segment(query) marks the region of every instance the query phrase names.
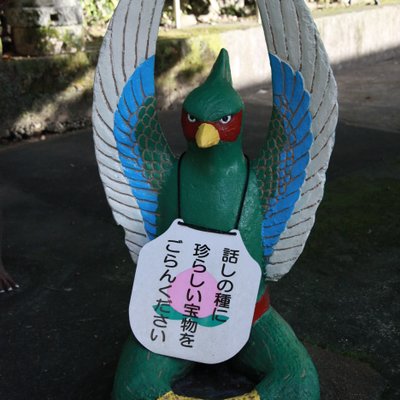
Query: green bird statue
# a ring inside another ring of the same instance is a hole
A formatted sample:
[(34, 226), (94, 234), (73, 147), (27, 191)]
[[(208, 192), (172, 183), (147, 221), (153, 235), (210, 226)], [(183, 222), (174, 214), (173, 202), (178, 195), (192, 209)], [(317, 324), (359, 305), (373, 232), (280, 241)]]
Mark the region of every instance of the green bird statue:
[[(163, 1), (120, 0), (103, 43), (96, 73), (93, 118), (95, 146), (101, 179), (116, 222), (124, 227), (126, 243), (135, 263), (143, 246), (164, 234), (177, 219), (194, 228), (223, 234), (238, 229), (249, 254), (257, 263), (264, 277), (259, 285), (249, 339), (240, 352), (228, 361), (231, 367), (257, 382), (253, 391), (235, 399), (261, 399), (308, 400), (319, 399), (319, 386), (317, 372), (307, 352), (288, 325), (269, 304), (267, 281), (275, 281), (288, 272), (301, 253), (314, 222), (316, 210), (322, 198), (325, 175), (333, 145), (337, 116), (336, 85), (326, 54), (304, 0), (258, 0), (269, 51), (273, 86), (273, 111), (268, 131), (258, 157), (249, 161), (243, 152), (242, 143), (243, 129), (245, 110), (242, 100), (233, 87), (228, 52), (222, 49), (208, 77), (202, 85), (192, 91), (183, 103), (181, 121), (188, 150), (177, 158), (169, 148), (157, 118), (154, 78), (155, 46)], [(145, 348), (132, 333), (123, 349), (116, 374), (112, 397), (117, 400), (185, 399), (172, 391), (174, 382), (192, 370), (196, 363), (189, 360), (157, 354)]]

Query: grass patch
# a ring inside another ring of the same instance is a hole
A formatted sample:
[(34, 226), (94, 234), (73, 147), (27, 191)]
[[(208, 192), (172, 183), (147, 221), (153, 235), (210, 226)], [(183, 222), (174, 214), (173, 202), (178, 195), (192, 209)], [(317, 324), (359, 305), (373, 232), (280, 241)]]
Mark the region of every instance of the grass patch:
[(168, 38), (184, 39), (188, 38), (193, 37), (194, 34), (199, 35), (209, 35), (218, 34), (234, 30), (243, 30), (258, 26), (258, 23), (253, 19), (249, 19), (249, 21), (245, 21), (240, 23), (224, 23), (216, 25), (198, 26), (193, 27), (185, 29), (160, 30), (159, 35), (159, 39)]
[(371, 248), (377, 250), (385, 248), (398, 246), (400, 235), (400, 224), (399, 220), (400, 210), (400, 180), (389, 178), (372, 179), (363, 177), (350, 176), (333, 181), (327, 185), (324, 199), (318, 212), (317, 223), (313, 231), (312, 238), (304, 250), (304, 258), (311, 259), (316, 259), (323, 256), (328, 257), (337, 255), (338, 249), (347, 254), (360, 255), (367, 255)]

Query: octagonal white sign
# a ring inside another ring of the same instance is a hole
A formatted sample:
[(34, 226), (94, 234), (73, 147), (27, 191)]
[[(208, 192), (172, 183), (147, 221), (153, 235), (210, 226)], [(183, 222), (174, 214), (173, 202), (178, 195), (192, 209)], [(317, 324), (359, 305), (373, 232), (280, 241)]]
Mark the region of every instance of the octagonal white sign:
[(195, 229), (183, 224), (183, 220), (175, 220), (165, 233), (143, 247), (139, 256), (133, 287), (129, 310), (130, 322), (133, 333), (141, 344), (151, 351), (160, 354), (210, 364), (226, 361), (239, 352), (248, 340), (250, 333), (261, 275), (261, 271), (257, 262), (249, 254), (238, 231), (234, 230), (229, 233), (217, 233)]

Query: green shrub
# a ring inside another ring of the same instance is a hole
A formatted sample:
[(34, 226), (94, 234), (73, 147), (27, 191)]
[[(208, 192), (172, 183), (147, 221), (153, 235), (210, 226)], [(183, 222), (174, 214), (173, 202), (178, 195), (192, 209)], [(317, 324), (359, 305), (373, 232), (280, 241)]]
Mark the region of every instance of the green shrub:
[[(207, 14), (210, 3), (209, 0), (181, 0), (181, 7), (183, 12), (187, 14), (192, 14), (197, 16), (205, 14)], [(166, 8), (170, 8), (172, 11), (173, 0), (166, 0), (165, 4)]]
[(105, 24), (111, 19), (113, 12), (115, 8), (118, 3), (118, 0), (80, 0), (83, 8), (85, 23), (88, 27), (97, 24)]

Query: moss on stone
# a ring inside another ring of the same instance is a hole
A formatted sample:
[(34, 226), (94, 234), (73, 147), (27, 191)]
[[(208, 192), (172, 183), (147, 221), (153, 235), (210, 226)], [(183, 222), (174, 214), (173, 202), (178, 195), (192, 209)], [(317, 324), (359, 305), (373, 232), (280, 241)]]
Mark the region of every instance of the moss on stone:
[(182, 44), (182, 40), (177, 38), (166, 39), (164, 38), (160, 38), (157, 43), (157, 60), (155, 68), (155, 72), (157, 76), (159, 76), (166, 72), (179, 62), (182, 58), (183, 47)]
[(160, 105), (165, 106), (186, 95), (189, 87), (194, 87), (203, 80), (210, 67), (215, 60), (221, 48), (221, 38), (219, 34), (209, 34), (202, 36), (194, 36), (182, 39), (172, 39), (162, 38), (158, 41), (156, 63), (157, 88), (159, 93), (165, 101)]
[(40, 27), (14, 28), (14, 36), (15, 46), (19, 54), (35, 56), (40, 56), (64, 53), (73, 53), (82, 49), (84, 44), (82, 32), (82, 28), (78, 26), (48, 26), (46, 27), (42, 26)]
[[(0, 62), (0, 85), (3, 89), (0, 93), (0, 106), (3, 116), (1, 127), (3, 132), (8, 131), (17, 135), (22, 133), (27, 136), (43, 130), (52, 130), (48, 127), (61, 119), (70, 118), (74, 121), (82, 119), (82, 114), (86, 119), (92, 101), (91, 97), (95, 65), (97, 60), (97, 55), (82, 52), (71, 55), (61, 55), (50, 57), (28, 58), (18, 58)], [(74, 111), (68, 112), (69, 107)]]
[(172, 39), (170, 38), (184, 39), (193, 37), (194, 33), (197, 36), (205, 36), (217, 34), (233, 30), (243, 30), (254, 27), (259, 25), (253, 20), (249, 20), (248, 22), (234, 23), (228, 23), (210, 26), (200, 26), (186, 29), (172, 30), (161, 30), (158, 36), (162, 39)]

